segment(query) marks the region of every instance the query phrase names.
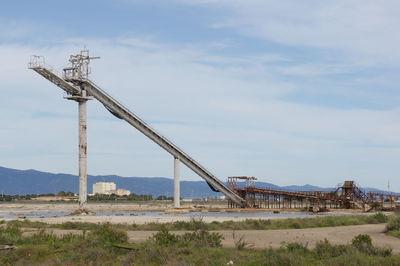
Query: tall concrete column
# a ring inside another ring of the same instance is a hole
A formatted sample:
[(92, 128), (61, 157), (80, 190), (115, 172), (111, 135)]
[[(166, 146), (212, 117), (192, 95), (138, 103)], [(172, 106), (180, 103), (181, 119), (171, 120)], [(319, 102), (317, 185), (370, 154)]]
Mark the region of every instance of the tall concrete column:
[(86, 92), (84, 89), (82, 92), (82, 97), (78, 100), (79, 110), (79, 208), (82, 210), (86, 209), (87, 199), (87, 101)]
[(174, 158), (174, 208), (180, 208), (180, 173), (179, 164), (179, 160), (178, 158)]

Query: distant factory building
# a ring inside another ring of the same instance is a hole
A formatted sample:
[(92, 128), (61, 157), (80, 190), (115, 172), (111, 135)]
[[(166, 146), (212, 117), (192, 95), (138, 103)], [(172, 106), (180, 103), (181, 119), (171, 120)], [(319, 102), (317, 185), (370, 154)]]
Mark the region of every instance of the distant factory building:
[(106, 195), (116, 194), (116, 184), (112, 182), (98, 182), (94, 184), (93, 185), (93, 194), (108, 194)]
[(116, 194), (119, 196), (126, 196), (124, 195), (128, 196), (132, 193), (131, 192), (130, 190), (122, 189), (117, 189)]

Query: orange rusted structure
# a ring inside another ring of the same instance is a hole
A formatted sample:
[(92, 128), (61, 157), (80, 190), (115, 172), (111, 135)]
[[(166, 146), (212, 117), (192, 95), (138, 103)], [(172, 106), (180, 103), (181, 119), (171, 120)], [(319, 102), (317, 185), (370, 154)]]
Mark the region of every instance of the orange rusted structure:
[[(245, 199), (247, 207), (252, 208), (281, 209), (290, 209), (294, 208), (305, 209), (320, 210), (332, 208), (358, 208), (366, 210), (370, 209), (370, 206), (374, 201), (375, 203), (378, 195), (383, 203), (383, 198), (390, 196), (391, 202), (393, 202), (394, 197), (387, 194), (369, 193), (365, 193), (356, 185), (354, 181), (345, 181), (342, 185), (338, 185), (336, 190), (330, 191), (287, 191), (268, 188), (257, 188), (255, 182), (258, 179), (254, 177), (238, 176), (228, 177), (228, 187), (238, 194), (241, 198)], [(241, 207), (229, 200), (227, 205), (231, 208)]]

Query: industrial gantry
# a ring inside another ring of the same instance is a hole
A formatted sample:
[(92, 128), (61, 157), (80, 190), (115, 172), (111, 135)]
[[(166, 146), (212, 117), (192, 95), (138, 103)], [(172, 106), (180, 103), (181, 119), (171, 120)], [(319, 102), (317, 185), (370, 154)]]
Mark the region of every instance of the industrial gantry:
[(78, 102), (79, 114), (79, 208), (83, 210), (86, 208), (87, 198), (87, 142), (86, 105), (88, 100), (95, 98), (104, 105), (106, 109), (119, 119), (123, 119), (165, 150), (173, 156), (174, 164), (174, 208), (180, 208), (180, 197), (179, 164), (181, 162), (205, 180), (213, 191), (222, 192), (228, 199), (237, 205), (235, 206), (246, 207), (246, 201), (187, 154), (170, 141), (157, 132), (141, 119), (108, 94), (92, 81), (89, 79), (90, 69), (90, 60), (100, 58), (98, 57), (90, 57), (89, 50), (82, 50), (78, 55), (71, 55), (69, 60), (71, 66), (63, 69), (63, 75), (57, 75), (52, 68), (45, 64), (44, 56), (32, 56), (30, 61), (28, 67), (53, 83), (65, 91), (68, 95), (66, 99)]

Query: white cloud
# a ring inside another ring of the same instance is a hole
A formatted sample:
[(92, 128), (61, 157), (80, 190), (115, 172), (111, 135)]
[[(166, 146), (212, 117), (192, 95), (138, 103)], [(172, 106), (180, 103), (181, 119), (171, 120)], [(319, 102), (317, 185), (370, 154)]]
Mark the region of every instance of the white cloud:
[(395, 0), (378, 1), (370, 0), (309, 1), (275, 1), (271, 0), (265, 1), (254, 0), (246, 1), (234, 0), (230, 1), (204, 0), (196, 0), (192, 1), (174, 1), (184, 4), (198, 5), (221, 10), (221, 17), (212, 26), (218, 28), (230, 28), (238, 31), (243, 34), (291, 46), (302, 46), (329, 49), (333, 52), (337, 51), (344, 52), (346, 57), (351, 56), (355, 60), (366, 65), (382, 64), (387, 65), (398, 65), (400, 55), (396, 52), (400, 44), (400, 36), (397, 32), (400, 25), (400, 18), (397, 13), (400, 8), (400, 2)]

